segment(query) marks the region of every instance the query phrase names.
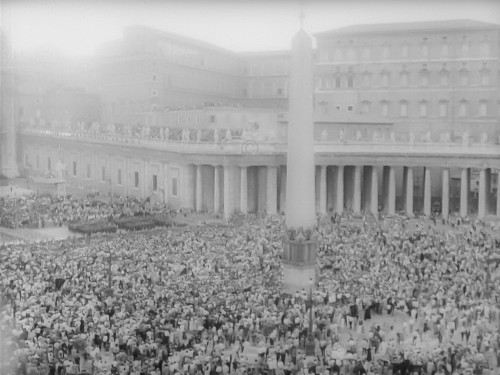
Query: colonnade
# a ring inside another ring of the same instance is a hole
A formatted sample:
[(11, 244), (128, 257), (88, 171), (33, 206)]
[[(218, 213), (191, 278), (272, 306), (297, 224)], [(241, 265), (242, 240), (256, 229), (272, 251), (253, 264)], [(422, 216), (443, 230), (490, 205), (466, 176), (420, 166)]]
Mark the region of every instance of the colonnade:
[[(435, 211), (439, 211), (445, 220), (454, 210), (464, 217), (471, 213), (471, 168), (453, 169), (454, 174), (460, 176), (453, 181), (459, 184), (459, 194), (451, 200), (451, 173), (449, 168), (342, 165), (318, 165), (316, 169), (316, 208), (318, 213), (324, 214), (328, 212), (342, 213), (345, 209), (354, 213), (369, 212), (377, 216), (380, 211), (390, 216), (403, 209), (411, 218), (417, 211), (429, 217)], [(194, 207), (198, 212), (207, 211), (224, 214), (225, 218), (236, 212), (263, 212), (270, 214), (285, 211), (286, 193), (286, 166), (233, 166), (191, 165), (195, 169), (194, 190)], [(490, 168), (478, 169), (477, 204), (477, 216), (483, 218), (490, 214), (500, 216), (500, 199), (496, 199), (492, 187), (492, 177), (495, 173), (499, 182), (500, 171), (494, 171)], [(419, 177), (417, 184), (415, 176), (417, 173)]]

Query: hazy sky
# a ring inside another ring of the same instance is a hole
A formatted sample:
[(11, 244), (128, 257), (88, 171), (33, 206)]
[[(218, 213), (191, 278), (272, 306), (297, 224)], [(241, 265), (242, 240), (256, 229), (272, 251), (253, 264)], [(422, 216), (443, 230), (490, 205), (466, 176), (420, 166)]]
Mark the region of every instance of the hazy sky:
[[(16, 50), (26, 51), (43, 48), (56, 49), (73, 56), (90, 55), (99, 44), (121, 37), (124, 26), (135, 24), (141, 24), (195, 38), (235, 51), (277, 50), (290, 48), (291, 38), (299, 28), (300, 0), (265, 1), (235, 0), (216, 0), (194, 1), (190, 0), (162, 1), (153, 0), (97, 1), (50, 0), (24, 1), (0, 0), (3, 8), (10, 5), (12, 13), (2, 12), (2, 25), (11, 22), (14, 46)], [(305, 14), (304, 28), (310, 33), (356, 24), (454, 19), (467, 18), (500, 24), (500, 0), (349, 0), (302, 0)]]

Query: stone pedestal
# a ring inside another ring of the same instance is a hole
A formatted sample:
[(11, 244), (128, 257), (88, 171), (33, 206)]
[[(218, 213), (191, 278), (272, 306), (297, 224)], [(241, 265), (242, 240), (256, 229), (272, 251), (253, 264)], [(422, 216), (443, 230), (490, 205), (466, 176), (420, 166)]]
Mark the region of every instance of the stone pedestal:
[(316, 239), (295, 239), (285, 238), (284, 243), (284, 249), (282, 262), (283, 268), (283, 282), (284, 292), (291, 294), (306, 292), (311, 288), (315, 289), (316, 275), (315, 271), (316, 267), (316, 261), (317, 243)]
[(305, 352), (306, 356), (315, 356), (315, 341), (313, 336), (312, 335), (308, 335), (307, 340), (305, 346)]
[(60, 181), (55, 183), (56, 185), (56, 187), (57, 195), (63, 197), (67, 195), (66, 185), (66, 181)]

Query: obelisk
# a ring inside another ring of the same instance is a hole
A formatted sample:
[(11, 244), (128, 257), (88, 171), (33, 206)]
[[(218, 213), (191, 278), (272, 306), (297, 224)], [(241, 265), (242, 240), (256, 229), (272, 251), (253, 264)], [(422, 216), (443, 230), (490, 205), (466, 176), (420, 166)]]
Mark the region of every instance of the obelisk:
[(315, 207), (315, 173), (314, 150), (313, 101), (313, 75), (312, 52), (312, 38), (301, 29), (292, 40), (292, 47), (290, 76), (288, 138), (287, 152), (286, 211), (286, 222), (287, 232), (284, 240), (283, 269), (283, 282), (284, 291), (291, 293), (303, 291), (307, 292), (314, 287), (316, 262), (316, 252), (317, 244), (314, 234), (314, 229), (316, 220)]
[(19, 172), (17, 167), (16, 144), (15, 96), (14, 77), (14, 70), (12, 40), (12, 24), (10, 10), (11, 4), (6, 4), (2, 10), (2, 14), (1, 18), (2, 24), (0, 43), (1, 53), (0, 76), (1, 85), (0, 116), (0, 175), (9, 178), (14, 178), (19, 176)]

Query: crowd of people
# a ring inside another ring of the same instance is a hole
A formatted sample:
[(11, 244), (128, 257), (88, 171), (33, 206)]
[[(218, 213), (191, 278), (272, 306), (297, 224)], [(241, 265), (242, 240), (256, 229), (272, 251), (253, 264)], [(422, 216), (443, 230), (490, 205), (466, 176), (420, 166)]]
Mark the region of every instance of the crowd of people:
[(40, 228), (48, 226), (61, 226), (74, 222), (98, 219), (116, 218), (127, 216), (162, 213), (169, 212), (168, 206), (158, 202), (154, 204), (145, 199), (117, 196), (103, 200), (88, 196), (71, 196), (33, 195), (27, 196), (0, 197), (0, 226), (11, 228)]
[[(315, 374), (326, 375), (381, 374), (418, 372), (422, 374), (486, 374), (498, 371), (500, 339), (498, 244), (483, 222), (452, 221), (448, 231), (442, 231), (426, 221), (399, 216), (381, 221), (368, 217), (357, 219), (345, 215), (318, 218), (316, 231), (318, 240), (317, 279), (315, 290), (290, 295), (283, 292), (281, 263), (284, 223), (282, 216), (236, 216), (226, 225), (205, 225), (96, 236), (89, 242), (83, 239), (14, 244), (2, 247), (0, 255), (0, 335), (7, 337), (0, 351), (4, 361), (0, 374), (79, 374), (182, 375), (271, 374), (278, 375)], [(58, 218), (82, 214), (74, 204), (56, 203)], [(306, 344), (314, 343), (314, 355), (305, 351)]]

